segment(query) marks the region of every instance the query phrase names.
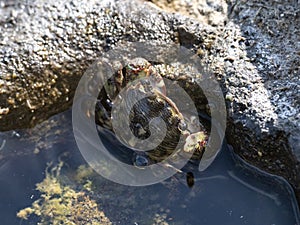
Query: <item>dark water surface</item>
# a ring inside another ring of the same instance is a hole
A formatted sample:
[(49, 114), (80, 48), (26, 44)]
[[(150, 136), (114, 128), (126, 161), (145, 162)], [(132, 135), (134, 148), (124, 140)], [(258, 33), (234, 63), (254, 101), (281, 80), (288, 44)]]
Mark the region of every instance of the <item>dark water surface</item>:
[[(190, 163), (183, 169), (183, 173), (179, 173), (173, 177), (162, 183), (144, 187), (130, 187), (116, 184), (99, 177), (97, 184), (101, 191), (97, 198), (100, 207), (114, 224), (130, 224), (135, 225), (152, 224), (151, 218), (158, 217), (163, 217), (168, 224), (212, 225), (216, 224), (231, 225), (249, 224), (254, 225), (270, 225), (274, 224), (285, 225), (300, 224), (299, 217), (299, 212), (293, 192), (288, 183), (278, 177), (264, 174), (252, 169), (233, 156), (230, 149), (225, 145), (212, 165), (204, 172), (198, 172), (198, 165)], [(69, 131), (67, 135), (59, 135), (60, 142), (49, 145), (46, 150), (36, 154), (21, 154), (24, 150), (33, 148), (39, 143), (23, 142), (11, 132), (0, 133), (0, 144), (3, 157), (0, 161), (0, 224), (6, 225), (25, 224), (37, 224), (38, 218), (33, 216), (27, 221), (22, 221), (15, 216), (19, 210), (31, 205), (33, 201), (39, 198), (40, 193), (35, 190), (35, 185), (43, 180), (48, 162), (56, 163), (63, 152), (68, 151), (70, 156), (66, 162), (69, 170), (85, 162), (81, 156), (71, 132), (72, 128), (70, 122), (66, 127)], [(195, 179), (195, 185), (190, 189), (185, 182), (185, 172), (193, 172)], [(70, 111), (53, 117), (59, 120), (62, 115), (71, 121)], [(40, 140), (48, 140), (44, 138)]]

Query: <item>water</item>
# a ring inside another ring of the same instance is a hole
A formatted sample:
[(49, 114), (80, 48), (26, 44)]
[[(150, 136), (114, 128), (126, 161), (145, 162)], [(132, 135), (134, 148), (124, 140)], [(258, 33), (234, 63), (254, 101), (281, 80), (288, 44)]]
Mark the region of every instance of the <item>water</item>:
[[(212, 225), (216, 224), (231, 225), (249, 224), (254, 225), (267, 225), (278, 224), (283, 225), (300, 224), (299, 213), (294, 195), (290, 186), (284, 180), (277, 177), (261, 173), (245, 164), (233, 155), (225, 144), (223, 149), (214, 162), (206, 171), (200, 173), (196, 164), (190, 163), (183, 169), (183, 173), (179, 173), (173, 177), (162, 183), (144, 187), (129, 187), (113, 183), (99, 176), (94, 177), (93, 181), (97, 187), (98, 193), (93, 192), (92, 198), (96, 199), (101, 209), (114, 224), (154, 224), (154, 217), (157, 221), (162, 220), (169, 224)], [(52, 121), (63, 121), (61, 125), (41, 133), (40, 137), (36, 139), (30, 139), (30, 134), (35, 135), (35, 130), (18, 131), (19, 135), (11, 132), (0, 133), (0, 145), (5, 140), (1, 150), (0, 171), (0, 210), (1, 224), (9, 225), (22, 224), (36, 224), (39, 218), (32, 215), (27, 222), (16, 217), (16, 213), (21, 209), (30, 206), (41, 194), (35, 190), (35, 185), (44, 179), (47, 163), (52, 162), (54, 166), (60, 158), (66, 162), (62, 172), (66, 179), (78, 165), (85, 163), (81, 156), (71, 132), (72, 130), (70, 112), (66, 112), (52, 118)], [(187, 186), (185, 173), (192, 172), (195, 178), (195, 184), (191, 189)], [(31, 153), (38, 147), (40, 152), (36, 154)], [(55, 129), (62, 129), (67, 132), (55, 132)]]

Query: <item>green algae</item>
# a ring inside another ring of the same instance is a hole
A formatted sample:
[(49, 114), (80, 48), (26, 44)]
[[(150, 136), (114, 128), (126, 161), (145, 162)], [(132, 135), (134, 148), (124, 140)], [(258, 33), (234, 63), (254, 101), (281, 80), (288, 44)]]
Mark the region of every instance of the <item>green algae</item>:
[[(122, 185), (117, 185), (106, 180), (101, 177), (88, 165), (81, 165), (75, 170), (71, 170), (65, 171), (65, 166), (62, 173), (63, 162), (59, 162), (58, 165), (52, 166), (50, 164), (46, 170), (44, 180), (36, 185), (36, 189), (41, 193), (40, 198), (32, 203), (31, 206), (21, 209), (16, 216), (23, 220), (30, 220), (32, 216), (37, 216), (39, 219), (38, 225), (46, 225), (50, 224), (57, 225), (81, 225), (85, 224), (90, 225), (107, 225), (116, 224), (111, 221), (125, 221), (134, 224), (135, 221), (139, 221), (138, 224), (159, 225), (164, 225), (173, 224), (172, 218), (170, 218), (168, 209), (164, 209), (161, 205), (157, 203), (160, 196), (159, 194), (145, 196), (143, 190), (135, 187), (128, 193), (128, 188)], [(143, 212), (136, 211), (136, 208), (140, 208), (140, 201), (152, 203), (145, 205)], [(99, 209), (105, 204), (105, 213)]]
[[(46, 176), (44, 180), (36, 185), (36, 189), (41, 193), (40, 199), (33, 202), (32, 205), (21, 210), (17, 213), (17, 217), (26, 220), (28, 219), (30, 215), (34, 214), (40, 218), (38, 225), (43, 225), (50, 224), (57, 225), (61, 224), (68, 225), (108, 225), (112, 224), (102, 211), (99, 210), (96, 201), (90, 198), (90, 196), (84, 191), (78, 191), (63, 183), (60, 178), (60, 171), (64, 163), (61, 162), (49, 172), (46, 169)], [(91, 188), (91, 182), (87, 181), (85, 185), (87, 190)]]

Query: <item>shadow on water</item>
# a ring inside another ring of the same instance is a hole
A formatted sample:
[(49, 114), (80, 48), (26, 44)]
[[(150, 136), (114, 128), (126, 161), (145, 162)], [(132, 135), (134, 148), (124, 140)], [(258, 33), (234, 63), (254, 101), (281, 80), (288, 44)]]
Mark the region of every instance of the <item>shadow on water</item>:
[[(153, 222), (155, 217), (157, 221), (162, 219), (169, 224), (188, 224), (192, 225), (233, 224), (249, 224), (253, 225), (268, 224), (279, 224), (283, 225), (300, 224), (298, 208), (293, 191), (287, 182), (280, 178), (263, 173), (242, 162), (238, 157), (234, 155), (228, 146), (224, 147), (212, 165), (205, 172), (199, 172), (197, 163), (191, 161), (182, 169), (183, 173), (179, 173), (162, 183), (144, 187), (128, 187), (111, 182), (99, 176), (95, 179), (95, 183), (100, 192), (93, 195), (100, 207), (114, 224), (163, 224)], [(36, 155), (32, 154), (15, 156), (11, 155), (1, 161), (0, 170), (0, 194), (1, 224), (11, 225), (20, 224), (20, 219), (16, 218), (16, 213), (21, 209), (29, 206), (39, 198), (40, 193), (35, 190), (35, 184), (41, 182), (45, 176), (45, 171), (48, 162), (57, 162), (59, 157), (67, 150), (70, 154), (66, 162), (68, 170), (72, 170), (84, 162), (76, 145), (75, 140), (68, 135), (68, 141), (54, 144), (51, 148)], [(2, 150), (9, 149), (13, 146), (14, 151), (21, 151), (26, 147), (31, 147), (29, 142), (27, 146), (18, 144), (16, 139), (9, 140), (6, 136), (6, 143)], [(193, 172), (195, 183), (191, 189), (187, 186), (185, 173)], [(38, 218), (31, 216), (28, 221), (22, 221), (22, 224), (37, 224)], [(73, 131), (70, 126), (69, 132)]]

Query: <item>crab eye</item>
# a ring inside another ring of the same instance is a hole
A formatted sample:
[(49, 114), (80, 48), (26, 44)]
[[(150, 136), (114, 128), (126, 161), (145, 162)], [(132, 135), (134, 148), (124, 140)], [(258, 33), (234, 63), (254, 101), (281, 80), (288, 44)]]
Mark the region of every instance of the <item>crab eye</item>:
[(180, 121), (179, 126), (178, 124), (178, 129), (181, 131), (185, 131), (187, 129), (187, 125), (184, 121)]

